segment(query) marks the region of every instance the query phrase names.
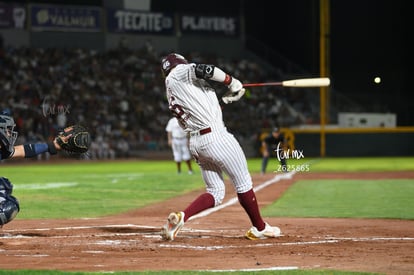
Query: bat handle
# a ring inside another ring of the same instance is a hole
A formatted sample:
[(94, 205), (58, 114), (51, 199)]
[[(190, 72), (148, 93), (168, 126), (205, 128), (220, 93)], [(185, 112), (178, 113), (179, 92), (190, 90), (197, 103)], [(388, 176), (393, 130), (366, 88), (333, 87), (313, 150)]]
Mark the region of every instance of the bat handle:
[(268, 86), (281, 86), (284, 84), (281, 82), (268, 82), (266, 83), (251, 83), (243, 84), (243, 87), (251, 87)]

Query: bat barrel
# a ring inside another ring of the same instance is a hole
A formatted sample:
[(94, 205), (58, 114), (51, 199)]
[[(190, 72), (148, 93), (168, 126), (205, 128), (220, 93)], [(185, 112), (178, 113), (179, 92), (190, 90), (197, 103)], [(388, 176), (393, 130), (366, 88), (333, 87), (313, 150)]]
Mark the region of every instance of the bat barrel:
[(320, 87), (329, 86), (330, 84), (330, 79), (328, 78), (306, 78), (302, 79), (299, 79), (283, 81), (283, 86), (288, 87)]

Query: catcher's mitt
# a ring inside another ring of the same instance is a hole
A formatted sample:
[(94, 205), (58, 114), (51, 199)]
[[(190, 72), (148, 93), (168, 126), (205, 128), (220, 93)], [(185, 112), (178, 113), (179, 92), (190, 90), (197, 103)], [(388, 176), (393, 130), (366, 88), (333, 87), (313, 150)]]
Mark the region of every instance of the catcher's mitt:
[(60, 132), (56, 138), (56, 143), (64, 150), (71, 153), (78, 153), (82, 154), (87, 152), (90, 146), (91, 140), (90, 135), (87, 129), (83, 126), (76, 124), (65, 128), (62, 132)]

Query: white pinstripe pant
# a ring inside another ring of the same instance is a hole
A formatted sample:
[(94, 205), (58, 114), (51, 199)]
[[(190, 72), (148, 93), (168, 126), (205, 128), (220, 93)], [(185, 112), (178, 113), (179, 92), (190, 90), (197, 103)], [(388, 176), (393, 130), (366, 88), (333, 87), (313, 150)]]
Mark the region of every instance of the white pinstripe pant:
[(251, 176), (248, 170), (246, 157), (239, 143), (231, 133), (230, 134), (225, 128), (221, 130), (212, 130), (212, 132), (204, 135), (199, 135), (191, 136), (190, 141), (190, 150), (194, 158), (201, 168), (203, 179), (206, 185), (206, 191), (214, 196), (216, 206), (222, 203), (225, 195), (225, 186), (223, 178), (223, 172), (228, 175), (237, 193), (244, 193), (248, 191), (252, 188), (252, 181)]

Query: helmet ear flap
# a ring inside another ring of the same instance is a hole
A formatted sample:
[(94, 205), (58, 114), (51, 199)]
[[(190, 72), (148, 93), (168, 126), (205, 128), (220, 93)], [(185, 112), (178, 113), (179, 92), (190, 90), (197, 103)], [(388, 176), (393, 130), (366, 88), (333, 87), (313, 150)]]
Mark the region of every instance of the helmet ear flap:
[(167, 76), (169, 73), (171, 69), (171, 65), (167, 58), (164, 58), (161, 63), (161, 70), (164, 77), (168, 77)]

